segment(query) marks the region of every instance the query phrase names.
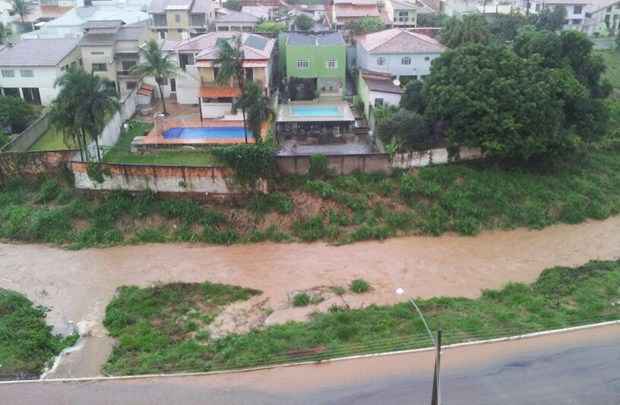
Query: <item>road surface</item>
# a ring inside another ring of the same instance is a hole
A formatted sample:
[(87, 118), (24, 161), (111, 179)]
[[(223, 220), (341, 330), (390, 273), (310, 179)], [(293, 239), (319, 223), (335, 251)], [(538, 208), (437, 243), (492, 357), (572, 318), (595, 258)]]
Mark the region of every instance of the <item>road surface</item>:
[[(172, 404), (176, 405), (217, 404), (428, 404), (430, 396), (433, 352), (409, 354), (343, 361), (328, 364), (293, 367), (242, 373), (205, 376), (96, 381), (92, 382), (34, 382), (15, 384), (0, 384), (0, 404), (45, 404), (54, 405), (93, 404)], [(620, 405), (620, 324), (575, 332), (516, 341), (448, 349), (444, 352), (442, 374), (443, 405), (499, 404), (506, 405), (552, 405), (577, 404)]]

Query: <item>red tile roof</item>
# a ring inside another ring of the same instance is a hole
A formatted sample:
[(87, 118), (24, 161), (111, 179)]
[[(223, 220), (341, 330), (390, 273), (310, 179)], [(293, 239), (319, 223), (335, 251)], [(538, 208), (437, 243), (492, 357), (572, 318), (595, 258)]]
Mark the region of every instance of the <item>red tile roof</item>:
[(209, 98), (232, 97), (236, 97), (240, 96), (241, 92), (238, 87), (218, 86), (213, 85), (209, 86), (204, 85), (200, 89), (200, 96)]

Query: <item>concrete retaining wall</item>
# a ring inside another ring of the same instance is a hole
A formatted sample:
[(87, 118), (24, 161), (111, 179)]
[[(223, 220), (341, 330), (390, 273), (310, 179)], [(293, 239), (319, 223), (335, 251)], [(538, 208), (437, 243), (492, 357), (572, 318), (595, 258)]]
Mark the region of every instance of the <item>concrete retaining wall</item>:
[(93, 190), (114, 190), (143, 191), (149, 190), (154, 192), (171, 193), (199, 193), (220, 195), (225, 194), (236, 194), (240, 192), (239, 188), (234, 184), (232, 172), (228, 169), (221, 167), (188, 167), (114, 164), (100, 164), (104, 175), (104, 180), (101, 184), (90, 178), (87, 173), (87, 163), (72, 162), (71, 167), (75, 177), (75, 185), (76, 189)]
[(411, 168), (428, 166), (432, 164), (443, 164), (455, 162), (461, 160), (473, 160), (482, 158), (483, 154), (479, 148), (468, 148), (462, 147), (456, 156), (450, 157), (447, 149), (443, 148), (431, 149), (423, 151), (414, 151), (406, 153), (400, 153), (395, 155), (392, 162), (393, 168), (407, 169)]
[[(379, 172), (388, 174), (392, 169), (388, 154), (367, 154), (365, 155), (355, 155), (327, 156), (328, 162), (328, 166), (336, 175), (347, 175), (356, 172), (372, 173)], [(308, 172), (310, 165), (310, 156), (277, 156), (276, 163), (280, 173), (284, 175), (303, 175)]]
[(27, 152), (39, 139), (47, 130), (50, 124), (48, 112), (45, 112), (28, 127), (23, 131), (11, 142), (6, 145), (0, 150), (10, 152)]

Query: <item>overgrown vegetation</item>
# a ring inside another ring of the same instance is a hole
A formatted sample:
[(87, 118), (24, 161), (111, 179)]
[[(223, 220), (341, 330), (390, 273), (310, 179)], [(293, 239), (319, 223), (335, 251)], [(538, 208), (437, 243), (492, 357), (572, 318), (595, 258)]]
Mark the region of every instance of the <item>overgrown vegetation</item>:
[(294, 177), (280, 179), (269, 194), (256, 193), (242, 204), (206, 204), (182, 198), (163, 199), (149, 192), (135, 194), (119, 191), (95, 195), (84, 195), (75, 191), (60, 177), (30, 183), (16, 177), (0, 189), (0, 239), (53, 243), (76, 248), (134, 243), (183, 241), (225, 244), (246, 242), (302, 240), (308, 242), (322, 240), (341, 243), (372, 239), (381, 240), (398, 235), (421, 234), (440, 235), (448, 231), (471, 236), (485, 229), (509, 229), (517, 227), (540, 229), (555, 223), (578, 223), (588, 219), (603, 219), (620, 213), (620, 155), (617, 148), (620, 144), (616, 138), (610, 137), (607, 144), (616, 149), (595, 150), (577, 163), (572, 161), (554, 167), (533, 169), (507, 168), (490, 163), (465, 163), (423, 168), (414, 173), (396, 173), (392, 176), (359, 174), (317, 179)]
[[(338, 306), (325, 313), (314, 313), (308, 322), (294, 322), (262, 328), (243, 335), (231, 335), (218, 339), (211, 339), (201, 331), (207, 319), (212, 319), (213, 310), (229, 300), (220, 300), (222, 304), (201, 306), (194, 304), (205, 300), (201, 285), (185, 285), (182, 294), (177, 284), (147, 289), (129, 287), (121, 290), (119, 296), (108, 307), (106, 324), (119, 343), (105, 369), (111, 374), (130, 374), (156, 372), (197, 371), (254, 366), (258, 364), (286, 362), (431, 346), (421, 321), (407, 302), (391, 306), (372, 306), (353, 310)], [(618, 319), (620, 315), (620, 261), (590, 262), (579, 268), (559, 267), (545, 270), (534, 284), (511, 283), (499, 290), (486, 290), (478, 299), (439, 297), (429, 299), (418, 299), (417, 303), (433, 330), (443, 329), (445, 344), (559, 328), (586, 323)]]
[(221, 284), (206, 283), (176, 283), (145, 288), (131, 287), (121, 287), (107, 308), (104, 323), (111, 336), (116, 337), (118, 341), (104, 371), (114, 374), (134, 374), (154, 372), (169, 372), (183, 370), (195, 370), (204, 368), (211, 357), (207, 327), (223, 309), (228, 304), (249, 299), (261, 291)]
[(16, 292), (0, 288), (0, 380), (7, 379), (26, 379), (37, 378), (49, 362), (66, 347), (73, 345), (77, 338), (76, 334), (66, 337), (52, 334), (52, 327), (45, 323), (46, 308), (36, 306), (24, 296)]

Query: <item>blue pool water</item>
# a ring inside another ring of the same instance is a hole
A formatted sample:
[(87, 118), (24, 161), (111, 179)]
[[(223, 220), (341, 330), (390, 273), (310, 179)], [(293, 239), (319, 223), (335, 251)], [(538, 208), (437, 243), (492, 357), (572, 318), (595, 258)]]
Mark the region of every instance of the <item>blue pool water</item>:
[(301, 106), (292, 106), (291, 111), (293, 115), (301, 117), (333, 117), (342, 116), (342, 114), (339, 110), (337, 106), (306, 105)]
[[(163, 135), (164, 139), (240, 139), (240, 140), (244, 139), (244, 127), (209, 127), (207, 128), (171, 128), (165, 131)], [(252, 130), (247, 130), (248, 138), (252, 138)]]

